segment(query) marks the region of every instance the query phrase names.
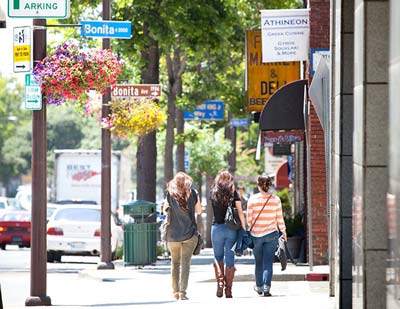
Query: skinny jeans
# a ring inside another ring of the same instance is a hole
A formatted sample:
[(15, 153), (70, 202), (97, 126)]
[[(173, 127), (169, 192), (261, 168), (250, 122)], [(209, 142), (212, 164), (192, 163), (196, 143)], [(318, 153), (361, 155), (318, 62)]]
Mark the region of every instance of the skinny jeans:
[(277, 231), (276, 231), (260, 237), (253, 237), (254, 245), (253, 253), (255, 261), (255, 272), (256, 286), (261, 288), (262, 287), (270, 287), (273, 273), (273, 267), (274, 255), (278, 245), (278, 239), (279, 235)]
[(215, 260), (218, 262), (223, 262), (225, 259), (225, 265), (229, 267), (234, 266), (235, 252), (231, 249), (235, 243), (237, 239), (238, 231), (232, 229), (228, 227), (224, 224), (213, 224), (211, 228), (211, 237), (212, 245), (214, 253)]

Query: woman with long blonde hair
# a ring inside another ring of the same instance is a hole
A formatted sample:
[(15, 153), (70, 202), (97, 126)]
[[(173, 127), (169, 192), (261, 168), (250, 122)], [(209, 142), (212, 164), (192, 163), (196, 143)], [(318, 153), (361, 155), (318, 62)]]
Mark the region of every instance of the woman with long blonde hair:
[(198, 239), (195, 213), (201, 214), (201, 206), (197, 192), (192, 187), (193, 181), (191, 177), (182, 172), (178, 172), (172, 180), (167, 184), (167, 195), (164, 204), (164, 210), (167, 214), (168, 219), (168, 224), (166, 230), (166, 239), (171, 256), (171, 271), (173, 295), (175, 300), (187, 300), (186, 292), (188, 285), (188, 281), (192, 254), (197, 244)]

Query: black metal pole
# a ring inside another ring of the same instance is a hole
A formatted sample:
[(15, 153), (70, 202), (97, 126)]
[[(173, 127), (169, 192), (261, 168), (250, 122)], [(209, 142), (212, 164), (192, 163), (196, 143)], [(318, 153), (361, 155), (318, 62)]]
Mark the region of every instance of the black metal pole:
[[(32, 194), (31, 217), (31, 291), (30, 295), (25, 302), (25, 306), (47, 306), (51, 305), (51, 299), (46, 294), (47, 281), (46, 224), (47, 181), (46, 156), (47, 145), (46, 138), (46, 102), (44, 98), (42, 101), (42, 109), (33, 111), (32, 120)], [(33, 19), (33, 63), (34, 65), (46, 56), (46, 19)]]
[[(109, 129), (103, 127), (102, 132), (102, 145), (101, 158), (102, 162), (101, 181), (101, 257), (100, 255), (101, 260), (97, 268), (100, 269), (114, 269), (114, 264), (112, 263), (111, 244), (111, 165), (111, 138)], [(102, 97), (102, 117), (108, 117), (110, 110), (108, 103), (111, 101), (111, 92), (109, 87), (107, 89)], [(103, 0), (103, 20), (110, 20), (110, 0)], [(102, 44), (103, 49), (110, 49), (110, 39), (104, 37)]]

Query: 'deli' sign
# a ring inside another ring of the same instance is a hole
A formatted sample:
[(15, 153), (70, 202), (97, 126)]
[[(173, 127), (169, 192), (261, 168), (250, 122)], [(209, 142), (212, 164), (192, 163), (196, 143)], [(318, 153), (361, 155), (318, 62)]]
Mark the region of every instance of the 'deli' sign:
[(247, 101), (247, 112), (261, 112), (270, 97), (281, 87), (288, 83), (299, 79), (300, 75), (300, 62), (284, 62), (262, 63), (262, 53), (261, 30), (246, 30), (246, 79)]

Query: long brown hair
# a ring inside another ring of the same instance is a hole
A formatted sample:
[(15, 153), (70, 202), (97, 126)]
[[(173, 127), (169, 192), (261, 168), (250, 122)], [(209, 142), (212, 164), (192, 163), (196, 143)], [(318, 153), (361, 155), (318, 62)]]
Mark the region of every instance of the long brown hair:
[(181, 208), (185, 210), (188, 210), (188, 201), (190, 194), (191, 190), (191, 186), (193, 182), (193, 179), (188, 175), (183, 172), (178, 172), (175, 176), (167, 185), (167, 190), (172, 198), (176, 200)]
[(234, 187), (233, 178), (232, 174), (228, 171), (227, 170), (223, 170), (218, 173), (218, 174), (215, 179), (211, 191), (211, 199), (215, 201), (217, 204), (222, 205), (228, 205), (234, 193)]

